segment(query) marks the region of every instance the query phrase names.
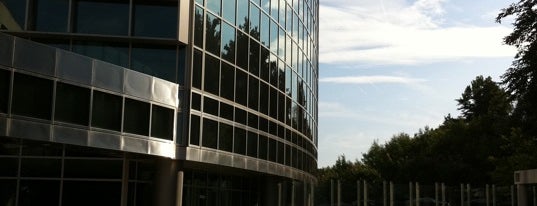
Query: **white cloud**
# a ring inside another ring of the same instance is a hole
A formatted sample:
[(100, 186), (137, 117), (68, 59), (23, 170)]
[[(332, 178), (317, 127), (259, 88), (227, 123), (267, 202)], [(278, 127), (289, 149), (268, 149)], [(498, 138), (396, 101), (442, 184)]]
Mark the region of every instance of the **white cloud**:
[(422, 82), (426, 81), (422, 79), (417, 79), (404, 77), (394, 76), (355, 76), (353, 77), (327, 77), (319, 79), (319, 82), (331, 83), (344, 84), (369, 84), (388, 83), (409, 84), (420, 83), (418, 82)]
[(484, 27), (472, 25), (459, 25), (442, 28), (445, 12), (442, 7), (446, 0), (419, 0), (410, 5), (402, 0), (367, 1), (335, 0), (328, 2), (322, 2), (320, 8), (320, 62), (338, 64), (416, 64), (443, 61), (454, 61), (467, 58), (510, 57), (514, 56), (514, 48), (502, 45), (502, 38), (510, 32), (510, 28), (503, 25)]

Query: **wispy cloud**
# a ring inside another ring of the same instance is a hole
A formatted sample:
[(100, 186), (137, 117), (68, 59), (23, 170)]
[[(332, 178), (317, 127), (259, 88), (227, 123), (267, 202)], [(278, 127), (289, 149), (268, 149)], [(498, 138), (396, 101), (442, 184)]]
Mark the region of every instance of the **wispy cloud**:
[(344, 84), (379, 84), (383, 83), (400, 84), (413, 84), (427, 81), (423, 79), (410, 78), (406, 77), (394, 76), (348, 76), (346, 77), (331, 77), (319, 78), (319, 82), (329, 83)]
[(326, 0), (321, 2), (320, 11), (320, 62), (336, 64), (384, 64), (417, 64), (444, 61), (453, 61), (468, 58), (509, 57), (514, 56), (514, 48), (502, 45), (502, 38), (510, 32), (510, 28), (504, 25), (485, 26), (473, 25), (459, 25), (444, 27), (446, 13), (443, 7), (447, 0), (418, 0), (411, 4), (398, 0), (385, 0), (381, 1), (375, 0), (354, 1), (348, 0)]

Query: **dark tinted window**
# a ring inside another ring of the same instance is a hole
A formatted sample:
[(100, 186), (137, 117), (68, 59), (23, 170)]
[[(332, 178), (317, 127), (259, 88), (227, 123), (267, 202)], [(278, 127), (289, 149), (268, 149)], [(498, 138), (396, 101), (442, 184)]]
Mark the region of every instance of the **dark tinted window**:
[(207, 13), (206, 18), (206, 32), (205, 30), (206, 36), (205, 35), (206, 39), (205, 38), (206, 44), (206, 51), (210, 52), (218, 56), (220, 56), (220, 40), (221, 42), (220, 33), (220, 28), (221, 20), (215, 16), (211, 14)]
[(199, 46), (197, 47), (203, 48), (203, 31), (204, 27), (203, 17), (204, 17), (203, 10), (201, 7), (197, 6), (196, 7), (195, 11), (194, 24), (194, 45)]
[(217, 140), (218, 128), (218, 124), (216, 121), (204, 118), (203, 119), (203, 123), (202, 142), (202, 146), (210, 148), (217, 149)]
[(205, 113), (211, 114), (217, 116), (218, 116), (218, 109), (219, 103), (218, 101), (208, 97), (204, 97), (204, 101), (203, 110)]
[(89, 117), (90, 97), (91, 93), (90, 89), (80, 87), (68, 84), (57, 82), (56, 90), (55, 121), (62, 121), (76, 124), (85, 125), (87, 126), (89, 122)]
[(202, 52), (198, 50), (195, 50), (192, 64), (192, 86), (196, 88), (201, 89), (202, 71)]
[(257, 115), (252, 113), (248, 113), (248, 126), (249, 126), (255, 129), (258, 129), (258, 117)]
[(52, 103), (52, 98), (53, 82), (49, 80), (31, 76), (18, 73), (15, 73), (13, 93), (12, 112), (15, 114), (38, 118), (50, 120), (51, 119)]
[(190, 122), (191, 126), (190, 135), (190, 144), (195, 145), (199, 145), (200, 131), (200, 117), (196, 115), (191, 115), (191, 119)]
[(80, 54), (104, 61), (124, 67), (128, 67), (128, 58), (129, 60), (128, 51), (128, 44), (114, 43), (90, 42), (74, 42), (73, 45), (73, 51)]
[(214, 57), (211, 56), (207, 54), (205, 56), (205, 63), (204, 84), (204, 90), (212, 93), (216, 95), (220, 94), (219, 93), (219, 89), (220, 69), (220, 64), (219, 66), (220, 61)]
[[(82, 181), (64, 181), (63, 186), (62, 205), (77, 205), (82, 206), (105, 205), (120, 205), (121, 199), (121, 182), (116, 182)], [(93, 198), (88, 198), (88, 194), (91, 194)]]
[(260, 88), (259, 95), (259, 111), (263, 113), (264, 114), (268, 115), (269, 94), (269, 86), (266, 84), (262, 82), (260, 84), (259, 90)]
[(135, 46), (132, 48), (131, 59), (131, 69), (163, 79), (174, 82), (176, 78), (176, 62), (177, 54), (175, 46), (169, 46), (165, 47), (161, 46), (145, 46)]
[(222, 40), (222, 46), (221, 50), (222, 54), (222, 58), (226, 59), (226, 60), (231, 62), (234, 63), (235, 59), (235, 28), (227, 23), (223, 23), (222, 26), (222, 37), (221, 42)]
[(94, 91), (93, 94), (92, 124), (92, 126), (108, 129), (119, 131), (120, 129), (121, 123), (122, 101), (122, 97), (98, 91)]
[(234, 141), (233, 152), (239, 154), (245, 155), (246, 153), (246, 131), (243, 129), (235, 127), (234, 136)]
[(32, 158), (31, 158), (22, 158), (21, 161), (21, 176), (26, 177), (60, 177), (61, 171), (61, 160), (59, 159)]
[(150, 104), (148, 103), (127, 98), (125, 99), (124, 120), (124, 124), (123, 128), (124, 132), (132, 133), (137, 134), (149, 136)]
[(19, 193), (19, 205), (59, 205), (60, 181), (54, 180), (21, 180), (19, 187), (20, 188)]
[(171, 38), (177, 38), (177, 31), (178, 25), (177, 21), (178, 17), (178, 13), (177, 2), (173, 1), (167, 1), (161, 0), (159, 1), (135, 1), (133, 8), (133, 19), (134, 23), (133, 28), (133, 35), (138, 36), (158, 37)]
[(258, 110), (258, 106), (259, 84), (259, 80), (252, 76), (249, 76), (249, 85), (248, 92), (249, 90), (248, 102), (248, 106), (249, 108), (257, 111)]
[(237, 122), (244, 125), (247, 125), (247, 120), (245, 119), (247, 119), (246, 115), (247, 117), (247, 112), (239, 108), (235, 108), (235, 122)]
[(249, 41), (249, 37), (245, 34), (241, 32), (237, 32), (237, 51), (236, 62), (237, 66), (238, 66), (246, 70), (248, 67), (249, 47), (248, 48)]
[(192, 93), (192, 100), (191, 100), (192, 102), (191, 107), (196, 110), (201, 111), (201, 95), (196, 93)]
[(14, 30), (19, 31), (23, 29), (24, 29), (26, 5), (26, 1), (16, 0), (4, 0), (0, 3), (3, 3), (7, 8), (13, 18), (15, 24), (9, 24), (2, 22), (0, 22), (1, 26), (0, 25), (0, 29), (5, 29), (2, 27), (4, 27), (8, 30)]
[(69, 5), (69, 0), (40, 0), (36, 1), (35, 10), (35, 30), (39, 31), (54, 32), (66, 32), (67, 28)]
[(229, 100), (233, 101), (234, 97), (235, 70), (233, 66), (226, 63), (222, 63), (221, 73), (220, 78), (220, 85), (221, 83), (220, 90), (220, 95), (225, 98)]
[(251, 157), (257, 157), (258, 151), (258, 137), (257, 133), (252, 132), (248, 131), (247, 134), (248, 135), (247, 142), (247, 155)]
[(220, 117), (224, 118), (228, 120), (233, 121), (233, 117), (234, 113), (233, 106), (230, 105), (222, 102), (220, 102)]
[(254, 75), (257, 76), (259, 76), (259, 59), (260, 55), (259, 50), (259, 44), (252, 39), (250, 39), (250, 44), (249, 63), (249, 72)]
[(247, 106), (248, 88), (248, 75), (244, 72), (242, 70), (236, 69), (235, 89), (235, 101), (244, 106)]
[(124, 0), (102, 1), (78, 0), (74, 2), (75, 16), (75, 23), (74, 29), (76, 33), (106, 34), (107, 35), (128, 35), (129, 19), (129, 1)]
[(232, 152), (233, 146), (233, 127), (230, 125), (224, 123), (220, 123), (219, 138), (219, 146), (218, 146), (220, 150), (229, 151), (227, 152)]
[(151, 130), (151, 136), (165, 139), (169, 140), (173, 140), (173, 136), (174, 114), (174, 110), (168, 108), (155, 105), (152, 106)]
[(268, 156), (269, 161), (276, 162), (276, 148), (277, 150), (276, 145), (277, 145), (275, 140), (270, 138), (269, 137), (268, 152), (269, 155)]
[(267, 137), (263, 135), (259, 135), (259, 151), (258, 158), (261, 159), (267, 160), (267, 151), (268, 141)]
[(8, 109), (9, 95), (9, 90), (11, 79), (11, 72), (10, 72), (6, 70), (0, 70), (0, 113), (7, 113)]

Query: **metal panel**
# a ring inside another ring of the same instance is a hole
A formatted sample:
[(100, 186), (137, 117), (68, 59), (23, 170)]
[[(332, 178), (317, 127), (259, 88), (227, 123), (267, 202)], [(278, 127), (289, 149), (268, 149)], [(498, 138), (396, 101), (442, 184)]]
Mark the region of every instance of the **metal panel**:
[(57, 50), (57, 55), (58, 59), (57, 66), (57, 71), (58, 77), (88, 85), (92, 84), (91, 83), (92, 73), (92, 59), (84, 56), (62, 50)]
[(153, 84), (152, 99), (155, 101), (163, 103), (174, 107), (178, 107), (178, 85), (167, 81), (156, 78), (153, 78)]
[(267, 163), (266, 161), (258, 161), (258, 171), (260, 172), (264, 172), (266, 173), (267, 171), (267, 166), (268, 168)]
[(88, 132), (87, 130), (77, 129), (67, 127), (59, 126), (55, 125), (57, 126), (53, 126), (53, 141), (57, 142), (70, 144), (81, 145), (86, 146), (88, 143)]
[(127, 151), (147, 154), (149, 151), (148, 144), (147, 140), (137, 139), (126, 136), (123, 136), (122, 140), (123, 140), (122, 150)]
[(246, 168), (250, 170), (257, 171), (258, 171), (258, 161), (250, 158), (246, 158)]
[(218, 162), (218, 156), (216, 152), (212, 151), (205, 150), (201, 150), (201, 161), (203, 162), (217, 164)]
[(231, 166), (229, 167), (233, 166), (233, 160), (231, 155), (223, 153), (219, 153), (218, 156), (219, 161), (218, 161), (220, 165)]
[(30, 41), (19, 38), (15, 38), (14, 67), (50, 76), (54, 76), (55, 60), (56, 55), (55, 52), (56, 49), (40, 44)]
[(0, 63), (1, 65), (12, 66), (13, 48), (13, 36), (8, 35), (1, 33), (0, 34)]
[(113, 91), (121, 93), (123, 90), (123, 74), (125, 69), (119, 66), (108, 63), (102, 61), (94, 60), (93, 66), (94, 70), (93, 82), (93, 86)]
[(51, 128), (50, 124), (46, 124), (27, 121), (21, 120), (12, 119), (9, 131), (9, 135), (7, 136), (24, 138), (28, 139), (43, 140), (47, 141), (50, 140), (50, 134)]
[(166, 143), (154, 141), (149, 140), (149, 154), (157, 155), (162, 156), (173, 158), (175, 157), (175, 144), (171, 143)]
[(189, 27), (190, 17), (190, 1), (180, 0), (179, 3), (179, 9), (178, 36), (178, 40), (184, 44), (188, 44), (189, 31), (190, 25)]
[(153, 78), (152, 77), (135, 71), (125, 69), (125, 78), (124, 89), (125, 93), (134, 96), (146, 99), (151, 99), (152, 86), (152, 82)]
[(118, 150), (122, 149), (120, 147), (121, 140), (119, 135), (117, 135), (106, 133), (101, 132), (91, 131), (89, 137), (88, 145), (91, 146), (95, 147), (109, 149)]
[(186, 160), (196, 161), (200, 161), (201, 160), (200, 155), (200, 150), (196, 148), (188, 147), (186, 149)]
[(2, 117), (0, 117), (0, 136), (7, 136), (7, 124), (8, 120), (6, 118)]
[(234, 156), (233, 159), (233, 166), (237, 168), (247, 169), (246, 168), (246, 162), (244, 157), (240, 156)]

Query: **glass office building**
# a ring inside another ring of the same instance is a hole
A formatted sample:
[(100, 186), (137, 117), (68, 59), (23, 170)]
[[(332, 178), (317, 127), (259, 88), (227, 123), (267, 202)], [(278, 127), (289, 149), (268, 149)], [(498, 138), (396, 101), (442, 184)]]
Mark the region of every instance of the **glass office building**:
[(313, 205), (313, 190), (316, 180), (313, 173), (317, 166), (318, 38), (318, 0), (0, 0), (0, 205), (277, 205)]

